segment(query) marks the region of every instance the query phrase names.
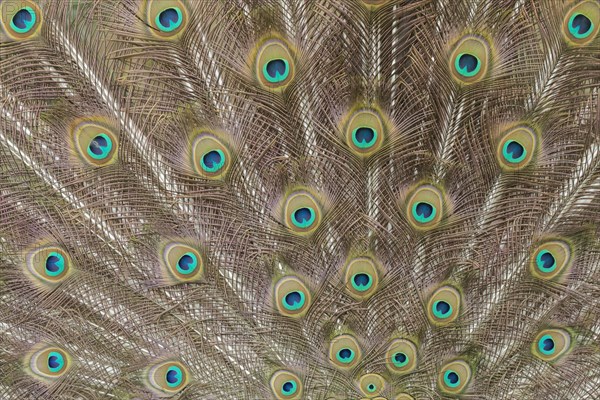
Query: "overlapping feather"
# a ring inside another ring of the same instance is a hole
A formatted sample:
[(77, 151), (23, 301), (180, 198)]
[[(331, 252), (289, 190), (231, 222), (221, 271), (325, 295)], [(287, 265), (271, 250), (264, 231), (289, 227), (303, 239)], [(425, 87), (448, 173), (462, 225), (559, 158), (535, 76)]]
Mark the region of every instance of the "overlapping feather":
[[(572, 4), (554, 1), (390, 0), (374, 6), (358, 0), (184, 1), (188, 21), (173, 38), (153, 34), (143, 0), (104, 1), (39, 1), (43, 21), (34, 37), (15, 40), (3, 35), (0, 55), (0, 397), (8, 399), (152, 398), (163, 394), (148, 382), (148, 368), (173, 359), (189, 368), (189, 382), (175, 396), (182, 399), (263, 399), (275, 397), (269, 379), (278, 370), (290, 371), (300, 379), (304, 398), (361, 398), (360, 377), (374, 373), (384, 377), (382, 396), (392, 399), (404, 392), (418, 399), (446, 398), (437, 380), (446, 363), (459, 358), (468, 362), (473, 373), (463, 397), (482, 399), (597, 398), (600, 394), (598, 341), (600, 337), (600, 255), (598, 251), (600, 136), (598, 39), (584, 46), (574, 46), (563, 37), (563, 21)], [(91, 166), (74, 151), (72, 125), (78, 118), (104, 122), (119, 138), (115, 163), (100, 167)], [(258, 84), (253, 56), (264, 37), (284, 38), (293, 53), (294, 77), (282, 90), (271, 90)], [(489, 72), (478, 82), (464, 85), (452, 78), (448, 61), (453, 48), (464, 35), (477, 35), (489, 42)], [(349, 148), (343, 135), (348, 114), (358, 108), (379, 110), (386, 123), (384, 144), (373, 154), (362, 158)], [(533, 164), (517, 172), (502, 170), (496, 157), (498, 140), (507, 129), (520, 123), (534, 127), (540, 137)], [(547, 237), (566, 237), (573, 246), (573, 264), (561, 280), (543, 281), (529, 274), (530, 253)], [(199, 177), (190, 160), (196, 133), (217, 132), (231, 150), (232, 164), (221, 180)], [(71, 257), (73, 272), (57, 286), (47, 287), (31, 276), (26, 264), (28, 251), (50, 243), (63, 248)], [(312, 235), (297, 235), (284, 224), (282, 203), (297, 188), (305, 188), (317, 197), (324, 217)], [(444, 196), (443, 220), (431, 230), (416, 230), (407, 217), (407, 196), (424, 182), (439, 186)], [(203, 252), (204, 268), (201, 280), (180, 284), (165, 278), (163, 249), (166, 242), (182, 242)], [(309, 311), (298, 319), (279, 314), (274, 303), (274, 283), (282, 276), (298, 276), (312, 294)], [(381, 270), (376, 292), (365, 300), (355, 298), (345, 290), (344, 271), (349, 259), (371, 256)], [(30, 372), (27, 356), (40, 344), (61, 347), (72, 357), (72, 366), (59, 379), (43, 380)], [(532, 355), (531, 345), (539, 330), (554, 326), (570, 328), (573, 348), (555, 364), (545, 362)], [(448, 325), (431, 324), (426, 308), (431, 295), (444, 284), (458, 288), (462, 297), (459, 318)], [(395, 374), (386, 367), (387, 346), (400, 337), (417, 344), (417, 367), (408, 374)], [(342, 334), (355, 337), (363, 356), (350, 370), (340, 370), (329, 359), (331, 340)]]

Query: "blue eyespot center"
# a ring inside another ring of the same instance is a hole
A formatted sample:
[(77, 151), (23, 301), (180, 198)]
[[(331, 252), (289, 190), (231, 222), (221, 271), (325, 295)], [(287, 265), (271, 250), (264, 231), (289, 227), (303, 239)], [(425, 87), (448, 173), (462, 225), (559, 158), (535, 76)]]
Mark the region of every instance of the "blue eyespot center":
[(101, 155), (103, 151), (103, 148), (107, 146), (108, 142), (105, 137), (100, 136), (96, 136), (92, 142), (90, 144), (90, 149), (93, 153), (97, 155)]
[(417, 215), (418, 215), (425, 218), (429, 218), (433, 212), (433, 207), (430, 203), (421, 202), (417, 204)]
[(169, 387), (175, 387), (181, 384), (183, 379), (183, 374), (182, 370), (178, 367), (176, 366), (173, 366), (169, 367), (165, 376), (165, 379)]
[(180, 27), (183, 21), (183, 17), (182, 13), (180, 9), (176, 7), (173, 7), (165, 9), (158, 14), (155, 21), (160, 30), (166, 32), (170, 32)]
[(18, 33), (27, 33), (35, 24), (36, 20), (36, 16), (35, 11), (29, 6), (22, 8), (14, 14), (11, 20), (10, 25), (13, 30)]
[(525, 159), (527, 152), (525, 148), (521, 144), (516, 141), (512, 140), (508, 140), (504, 145), (503, 150), (503, 154), (505, 158), (508, 162), (515, 163), (521, 162)]
[(316, 217), (315, 212), (312, 208), (308, 207), (303, 207), (294, 211), (292, 219), (294, 224), (298, 227), (302, 228), (306, 228), (312, 225)]
[(472, 77), (476, 75), (480, 71), (481, 67), (481, 63), (477, 57), (471, 54), (467, 53), (461, 53), (456, 57), (455, 62), (455, 67), (458, 72), (462, 75), (466, 77)]
[(58, 257), (54, 256), (49, 256), (46, 261), (46, 267), (47, 271), (52, 272), (56, 272), (60, 269), (58, 265), (57, 264), (60, 260)]
[(48, 367), (50, 371), (55, 373), (60, 371), (63, 368), (64, 364), (64, 359), (63, 357), (60, 353), (53, 351), (49, 353), (47, 361)]
[(555, 258), (552, 253), (546, 250), (543, 250), (538, 253), (536, 260), (536, 263), (539, 269), (544, 272), (551, 272), (555, 270), (557, 266)]
[(409, 360), (408, 356), (404, 353), (402, 352), (398, 352), (393, 355), (393, 362), (396, 367), (402, 367), (408, 364)]
[(593, 22), (588, 17), (580, 13), (576, 13), (571, 16), (569, 23), (569, 30), (571, 34), (575, 37), (579, 39), (585, 38), (590, 35), (593, 30)]
[(367, 390), (370, 392), (374, 392), (376, 390), (376, 386), (372, 383), (367, 386)]
[(351, 282), (354, 289), (361, 292), (370, 289), (373, 283), (373, 280), (369, 274), (365, 273), (357, 273), (352, 276), (352, 280)]
[(89, 145), (87, 151), (90, 156), (95, 159), (100, 160), (105, 158), (109, 155), (111, 151), (113, 146), (112, 141), (108, 135), (102, 133), (95, 136)]
[(444, 301), (439, 301), (436, 305), (436, 310), (442, 314), (445, 314), (449, 312), (450, 311), (450, 307), (448, 303)]
[(413, 206), (412, 212), (414, 217), (417, 222), (422, 223), (426, 223), (432, 221), (435, 217), (436, 213), (436, 209), (433, 205), (427, 202), (416, 202)]
[(510, 154), (512, 155), (512, 159), (515, 160), (521, 159), (521, 158), (526, 152), (524, 147), (518, 142), (513, 141), (515, 140), (511, 140), (506, 147), (506, 151)]
[(278, 58), (269, 61), (264, 65), (263, 70), (263, 75), (269, 82), (274, 83), (282, 82), (288, 77), (289, 73), (289, 64), (287, 60)]
[(289, 310), (297, 310), (303, 307), (305, 302), (305, 296), (303, 292), (297, 291), (292, 291), (285, 295), (284, 300), (284, 307)]
[(474, 56), (470, 54), (462, 54), (459, 58), (459, 65), (462, 69), (466, 69), (466, 71), (470, 73), (470, 72), (474, 71), (477, 66), (478, 62), (477, 58)]
[(224, 152), (218, 149), (216, 150), (211, 150), (204, 154), (201, 160), (202, 167), (205, 171), (210, 172), (216, 172), (224, 166), (225, 162), (225, 157)]
[(46, 259), (45, 266), (46, 274), (53, 277), (61, 274), (64, 270), (65, 266), (65, 262), (64, 257), (60, 254), (56, 252), (50, 252)]
[(540, 338), (540, 339), (538, 343), (538, 350), (545, 355), (552, 355), (555, 351), (555, 344), (554, 340), (551, 335), (545, 335)]
[(58, 362), (58, 358), (55, 356), (50, 356), (48, 360), (48, 366), (51, 368), (55, 368), (59, 366), (61, 364)]
[(448, 302), (441, 300), (440, 301), (436, 301), (433, 306), (433, 310), (434, 314), (437, 318), (449, 318), (452, 313), (452, 307)]
[(180, 274), (187, 275), (193, 273), (196, 269), (198, 264), (198, 260), (196, 255), (190, 252), (188, 252), (181, 256), (177, 263), (176, 269)]
[(345, 363), (349, 363), (353, 360), (355, 355), (354, 351), (348, 348), (343, 348), (339, 350), (337, 354), (337, 358), (340, 362)]
[(459, 375), (455, 372), (451, 370), (449, 370), (445, 372), (444, 377), (444, 382), (450, 387), (457, 387), (460, 383), (460, 379)]
[(352, 140), (355, 146), (359, 148), (366, 149), (373, 146), (377, 139), (377, 131), (370, 127), (359, 127), (353, 130), (352, 136)]
[(550, 268), (555, 262), (555, 260), (551, 253), (547, 252), (547, 253), (542, 254), (540, 258), (541, 258), (543, 264), (542, 268)]
[(282, 386), (282, 392), (287, 396), (291, 395), (295, 393), (297, 389), (297, 385), (295, 381), (286, 381)]

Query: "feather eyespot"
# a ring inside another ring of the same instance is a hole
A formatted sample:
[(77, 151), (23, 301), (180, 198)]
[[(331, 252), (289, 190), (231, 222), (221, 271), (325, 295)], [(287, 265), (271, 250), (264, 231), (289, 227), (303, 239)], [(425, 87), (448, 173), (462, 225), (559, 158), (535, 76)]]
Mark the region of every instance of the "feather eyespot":
[(186, 366), (177, 361), (169, 361), (157, 364), (150, 367), (147, 374), (149, 386), (152, 389), (160, 395), (172, 395), (181, 391), (187, 384), (189, 380), (189, 372)]
[(179, 0), (150, 0), (147, 5), (147, 13), (148, 23), (151, 28), (151, 31), (157, 36), (164, 38), (174, 37), (183, 31), (187, 23), (188, 14), (185, 5)]
[(165, 381), (170, 388), (173, 388), (178, 386), (182, 384), (183, 378), (183, 373), (180, 367), (176, 366), (170, 366), (167, 370), (166, 374), (165, 375)]
[(453, 321), (458, 317), (460, 312), (461, 296), (457, 289), (456, 289), (451, 286), (443, 286), (435, 291), (429, 300), (427, 307), (427, 315), (432, 323), (438, 325), (444, 325)]
[(504, 133), (498, 145), (497, 156), (500, 165), (504, 170), (511, 171), (516, 171), (524, 168), (532, 162), (538, 143), (538, 139), (536, 133), (532, 128), (525, 126), (519, 126)]
[(180, 27), (183, 21), (183, 15), (181, 11), (178, 7), (170, 7), (163, 10), (156, 16), (155, 21), (156, 24), (159, 29), (164, 32), (170, 32)]
[(372, 154), (380, 148), (384, 140), (384, 124), (379, 112), (373, 109), (359, 110), (353, 113), (348, 117), (348, 121), (345, 128), (346, 134), (345, 134), (347, 144), (352, 151), (358, 155), (363, 156), (367, 156)]
[(450, 67), (453, 77), (460, 82), (466, 84), (470, 84), (481, 80), (487, 73), (490, 55), (489, 45), (486, 40), (481, 37), (473, 35), (467, 35), (460, 40), (452, 52), (450, 58)]
[(344, 280), (347, 292), (353, 297), (359, 300), (365, 299), (371, 296), (377, 288), (379, 279), (378, 272), (374, 262), (370, 259), (366, 257), (360, 257), (351, 260), (348, 264), (345, 271)]
[(330, 361), (337, 367), (343, 369), (348, 369), (354, 367), (359, 361), (361, 357), (361, 351), (357, 341), (352, 335), (344, 334), (335, 337), (331, 342), (329, 351)]
[(11, 29), (17, 33), (22, 34), (29, 32), (34, 26), (36, 21), (36, 14), (34, 10), (30, 7), (26, 6), (17, 11), (11, 19), (10, 24)]
[(312, 232), (320, 225), (322, 217), (321, 213), (321, 208), (314, 196), (306, 191), (300, 190), (291, 193), (287, 198), (284, 204), (284, 220), (287, 227), (292, 231), (299, 234), (307, 234)]
[(226, 175), (231, 165), (231, 154), (225, 144), (215, 136), (209, 133), (206, 132), (198, 134), (192, 146), (192, 161), (195, 171), (201, 176), (208, 179), (220, 179)]
[(83, 121), (75, 126), (73, 130), (73, 138), (76, 151), (83, 160), (89, 164), (97, 167), (106, 166), (116, 161), (117, 149), (117, 136), (112, 130), (102, 124), (90, 121)]
[(35, 250), (28, 255), (26, 264), (30, 274), (42, 283), (49, 285), (54, 285), (59, 283), (65, 279), (71, 272), (71, 262), (66, 252), (60, 248), (50, 246)]
[(408, 200), (408, 205), (407, 209), (408, 219), (412, 226), (421, 230), (427, 230), (435, 227), (441, 222), (443, 215), (444, 198), (440, 189), (432, 185), (422, 185), (414, 189)]
[(62, 376), (67, 372), (71, 365), (71, 359), (67, 352), (60, 348), (51, 346), (49, 347), (45, 347), (32, 354), (29, 360), (29, 366), (32, 372), (40, 379), (56, 379)]
[(165, 276), (168, 280), (172, 280), (176, 283), (185, 283), (199, 280), (202, 277), (204, 264), (200, 252), (194, 248), (185, 244), (177, 242), (171, 242), (165, 246), (162, 257), (165, 269)]
[(270, 380), (271, 389), (277, 400), (288, 400), (301, 398), (303, 389), (302, 383), (298, 376), (288, 371), (280, 370), (273, 374)]
[(530, 271), (532, 275), (538, 278), (548, 280), (553, 279), (564, 273), (564, 272), (570, 265), (572, 260), (571, 251), (571, 247), (566, 241), (560, 240), (548, 240), (537, 247), (532, 254), (530, 262)]
[(290, 71), (289, 63), (286, 59), (278, 58), (274, 58), (264, 63), (263, 68), (263, 76), (268, 82), (276, 84), (285, 81), (289, 75)]
[(107, 158), (110, 154), (112, 150), (113, 146), (112, 141), (108, 135), (104, 133), (98, 133), (90, 142), (87, 148), (87, 154), (94, 159), (98, 160), (102, 160)]
[(46, 275), (53, 277), (60, 275), (65, 272), (65, 257), (61, 254), (57, 252), (51, 252), (46, 259), (45, 266), (45, 271)]
[(563, 32), (568, 41), (576, 45), (585, 45), (592, 41), (596, 36), (598, 32), (598, 27), (600, 23), (600, 6), (597, 2), (591, 1), (582, 1), (571, 9), (566, 15), (563, 24)]
[(400, 374), (404, 374), (412, 372), (416, 368), (417, 362), (417, 350), (416, 346), (412, 341), (405, 339), (395, 339), (389, 346), (386, 352), (386, 364), (388, 369), (392, 372)]
[(0, 4), (0, 18), (7, 34), (14, 39), (25, 39), (31, 37), (38, 32), (42, 22), (41, 11), (35, 3), (27, 0), (21, 0), (19, 1), (6, 1)]
[(537, 334), (532, 345), (532, 354), (543, 361), (552, 362), (557, 360), (569, 350), (571, 345), (571, 337), (568, 331), (561, 329), (544, 329)]
[(456, 56), (455, 61), (455, 68), (459, 74), (465, 77), (472, 77), (476, 75), (481, 69), (481, 62), (478, 57), (472, 54), (466, 53), (461, 53)]
[(260, 84), (264, 87), (271, 89), (282, 89), (290, 83), (294, 77), (295, 65), (293, 57), (290, 48), (284, 40), (272, 38), (265, 41), (260, 45), (256, 54), (255, 67), (255, 73)]
[(589, 36), (594, 29), (594, 25), (592, 21), (588, 17), (583, 14), (577, 13), (573, 13), (569, 20), (569, 30), (570, 34), (579, 39), (583, 39)]
[(450, 394), (458, 394), (464, 391), (471, 378), (471, 368), (464, 360), (455, 360), (444, 365), (441, 369), (438, 378), (438, 386), (442, 392)]
[(359, 380), (359, 388), (363, 394), (369, 397), (376, 396), (382, 392), (385, 388), (385, 381), (382, 376), (377, 374), (372, 373), (361, 376)]
[(301, 317), (308, 311), (311, 301), (310, 293), (302, 281), (296, 277), (288, 276), (280, 279), (275, 286), (275, 296), (276, 306), (279, 312), (283, 315), (293, 317)]

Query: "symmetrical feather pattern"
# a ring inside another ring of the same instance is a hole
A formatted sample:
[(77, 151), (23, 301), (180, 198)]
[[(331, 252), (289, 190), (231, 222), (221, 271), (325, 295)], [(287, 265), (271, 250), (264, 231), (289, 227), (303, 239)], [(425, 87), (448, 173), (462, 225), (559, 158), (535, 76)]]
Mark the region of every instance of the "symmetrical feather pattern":
[(600, 1), (591, 0), (0, 0), (0, 399), (399, 399), (600, 399), (600, 34)]

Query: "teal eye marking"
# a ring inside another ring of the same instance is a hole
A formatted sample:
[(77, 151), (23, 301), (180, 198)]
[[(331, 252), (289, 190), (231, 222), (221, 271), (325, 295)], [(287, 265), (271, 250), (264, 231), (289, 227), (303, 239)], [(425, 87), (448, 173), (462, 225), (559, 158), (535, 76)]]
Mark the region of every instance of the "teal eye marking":
[(413, 204), (412, 211), (413, 216), (416, 221), (420, 223), (425, 223), (429, 222), (435, 218), (436, 214), (436, 208), (431, 204), (427, 202), (417, 202)]
[(476, 75), (480, 72), (481, 67), (481, 63), (477, 57), (471, 54), (465, 53), (460, 53), (455, 59), (455, 69), (462, 75), (466, 77), (472, 77)]
[(356, 290), (361, 292), (364, 291), (368, 290), (372, 285), (373, 284), (373, 280), (369, 274), (363, 273), (353, 274), (351, 281), (352, 287)]
[(372, 383), (367, 386), (367, 391), (369, 391), (371, 393), (375, 392), (377, 388), (374, 384), (373, 385)]
[(305, 303), (305, 294), (300, 291), (292, 291), (287, 294), (284, 298), (282, 303), (284, 307), (288, 310), (292, 311), (297, 310), (303, 307)]
[(594, 29), (594, 25), (592, 21), (588, 17), (583, 14), (579, 13), (575, 13), (570, 17), (568, 25), (569, 31), (575, 38), (579, 39), (583, 39), (587, 37), (591, 34)]
[(190, 252), (186, 253), (178, 260), (176, 268), (178, 272), (184, 275), (188, 275), (194, 272), (198, 265), (198, 260), (195, 254)]
[(539, 269), (543, 272), (551, 272), (555, 270), (557, 266), (556, 261), (552, 253), (546, 250), (541, 250), (536, 257), (536, 264)]
[(352, 135), (352, 140), (354, 145), (359, 148), (363, 149), (367, 149), (371, 147), (376, 143), (378, 135), (376, 130), (372, 128), (368, 127), (358, 127), (353, 130)]
[(555, 343), (551, 335), (543, 335), (538, 342), (538, 348), (541, 353), (545, 355), (552, 355), (555, 351)]
[(447, 370), (444, 375), (444, 383), (449, 387), (453, 388), (457, 387), (460, 383), (460, 378), (458, 374), (452, 370)]
[(336, 357), (339, 362), (346, 364), (350, 363), (355, 357), (355, 353), (352, 349), (346, 348), (342, 348), (337, 352)]
[(36, 14), (34, 10), (30, 7), (26, 6), (15, 13), (13, 17), (10, 22), (10, 26), (16, 33), (23, 34), (28, 32), (32, 29), (36, 22)]
[(297, 385), (295, 381), (289, 380), (291, 381), (286, 381), (282, 386), (282, 393), (287, 396), (293, 395), (297, 390)]
[(162, 11), (156, 16), (155, 21), (156, 26), (163, 32), (171, 32), (180, 27), (183, 21), (182, 11), (177, 7), (171, 7), (173, 8), (168, 8)]
[(183, 374), (181, 369), (179, 367), (175, 366), (170, 366), (172, 367), (169, 367), (166, 373), (165, 379), (169, 387), (175, 387), (179, 386), (182, 382), (183, 378)]
[(432, 310), (435, 316), (436, 317), (442, 319), (448, 318), (452, 313), (452, 307), (448, 302), (441, 300), (440, 301), (436, 301), (433, 305), (433, 310)]
[(53, 351), (48, 354), (48, 367), (51, 372), (56, 373), (62, 370), (65, 364), (63, 356), (59, 353)]
[(268, 82), (272, 83), (276, 83), (284, 81), (288, 77), (290, 69), (288, 61), (284, 59), (277, 58), (266, 62), (263, 66), (263, 75)]
[(310, 207), (303, 207), (294, 211), (292, 218), (291, 218), (294, 225), (300, 228), (306, 228), (310, 226), (314, 223), (316, 216), (314, 209)]
[(94, 159), (99, 160), (105, 159), (110, 153), (113, 147), (112, 141), (108, 135), (102, 133), (94, 137), (94, 138), (90, 143), (87, 149), (88, 155)]
[(527, 152), (523, 145), (522, 145), (516, 141), (512, 140), (507, 140), (503, 147), (503, 155), (506, 160), (511, 163), (518, 163), (524, 160), (527, 154)]
[(393, 355), (392, 360), (394, 365), (399, 368), (404, 366), (408, 364), (409, 362), (409, 358), (405, 353), (401, 352), (398, 352)]
[(45, 270), (47, 275), (53, 277), (60, 275), (64, 271), (65, 267), (65, 261), (64, 256), (59, 253), (55, 252), (50, 252), (47, 257), (45, 264)]
[(201, 166), (204, 171), (211, 173), (217, 172), (219, 170), (224, 166), (225, 162), (225, 157), (224, 152), (218, 149), (216, 150), (212, 150), (204, 154), (201, 159)]

